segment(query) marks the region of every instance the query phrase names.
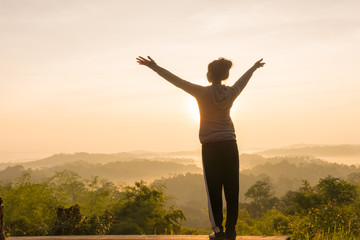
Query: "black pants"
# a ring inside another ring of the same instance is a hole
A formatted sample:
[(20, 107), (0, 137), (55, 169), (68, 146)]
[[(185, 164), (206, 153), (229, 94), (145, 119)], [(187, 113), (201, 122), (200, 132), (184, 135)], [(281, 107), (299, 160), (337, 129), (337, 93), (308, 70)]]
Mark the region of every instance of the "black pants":
[(238, 213), (239, 178), (239, 158), (236, 140), (227, 140), (223, 141), (206, 143), (202, 145), (202, 156), (204, 175), (208, 199), (209, 216), (212, 227), (215, 232), (223, 231), (222, 221), (223, 223), (222, 189), (224, 186), (224, 190), (227, 208), (226, 231), (231, 231), (235, 230), (235, 226), (237, 221)]

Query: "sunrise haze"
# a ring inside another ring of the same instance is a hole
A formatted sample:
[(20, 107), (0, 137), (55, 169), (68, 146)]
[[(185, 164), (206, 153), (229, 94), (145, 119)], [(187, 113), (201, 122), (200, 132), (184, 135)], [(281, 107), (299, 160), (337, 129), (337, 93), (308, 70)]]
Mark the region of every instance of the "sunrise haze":
[(171, 151), (201, 149), (198, 138), (199, 120), (195, 99), (167, 82), (149, 69), (136, 63), (135, 57), (150, 55), (158, 64), (184, 79), (202, 85), (209, 85), (206, 79), (207, 63), (219, 57), (225, 57), (234, 61), (227, 84), (231, 85), (260, 58), (264, 58), (265, 66), (254, 73), (252, 79), (233, 105), (232, 114), (240, 150), (256, 148), (262, 149), (299, 143), (326, 144), (360, 144), (360, 79), (360, 14), (360, 2), (331, 0), (309, 1), (288, 1), (282, 0), (264, 1), (172, 1), (160, 0), (154, 1), (6, 0), (0, 0), (0, 162), (39, 158), (62, 152), (94, 152), (111, 153), (136, 150)]

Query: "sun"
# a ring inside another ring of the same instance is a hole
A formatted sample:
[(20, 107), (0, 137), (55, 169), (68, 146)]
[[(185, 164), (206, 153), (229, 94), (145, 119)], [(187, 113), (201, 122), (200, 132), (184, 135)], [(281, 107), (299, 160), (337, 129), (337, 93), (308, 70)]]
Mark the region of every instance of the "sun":
[(200, 121), (200, 117), (199, 110), (197, 102), (195, 98), (189, 98), (189, 100), (187, 102), (187, 111), (188, 113), (194, 121), (198, 122)]

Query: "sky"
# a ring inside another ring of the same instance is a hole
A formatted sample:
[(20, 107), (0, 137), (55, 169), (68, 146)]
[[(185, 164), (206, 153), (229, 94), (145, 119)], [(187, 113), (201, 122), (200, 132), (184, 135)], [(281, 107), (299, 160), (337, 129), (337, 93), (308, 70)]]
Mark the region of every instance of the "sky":
[(90, 152), (112, 153), (137, 150), (166, 151), (197, 150), (201, 148), (198, 137), (199, 117), (195, 99), (167, 82), (149, 69), (136, 63), (135, 57), (150, 55), (158, 64), (184, 79), (202, 85), (208, 85), (206, 74), (208, 63), (220, 57), (225, 57), (233, 61), (230, 77), (224, 84), (231, 85), (260, 58), (264, 58), (265, 66), (256, 72), (233, 106), (231, 114), (235, 127), (240, 151), (285, 146), (299, 143), (324, 144), (360, 144), (360, 78), (360, 1), (317, 0), (241, 0), (190, 0), (179, 1), (161, 0), (141, 1), (105, 0), (0, 0), (0, 162), (29, 160), (48, 156), (57, 153)]

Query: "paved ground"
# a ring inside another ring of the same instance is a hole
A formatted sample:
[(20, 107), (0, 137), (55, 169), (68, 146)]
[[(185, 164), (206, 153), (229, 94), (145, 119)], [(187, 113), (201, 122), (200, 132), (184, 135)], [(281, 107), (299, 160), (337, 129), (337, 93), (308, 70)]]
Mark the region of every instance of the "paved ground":
[[(210, 238), (206, 235), (92, 235), (80, 236), (47, 236), (25, 237), (10, 237), (6, 240), (207, 240)], [(279, 236), (270, 236), (266, 237), (260, 236), (238, 236), (235, 240), (289, 240), (289, 237)]]

